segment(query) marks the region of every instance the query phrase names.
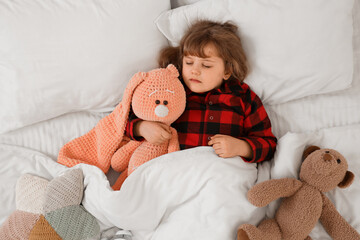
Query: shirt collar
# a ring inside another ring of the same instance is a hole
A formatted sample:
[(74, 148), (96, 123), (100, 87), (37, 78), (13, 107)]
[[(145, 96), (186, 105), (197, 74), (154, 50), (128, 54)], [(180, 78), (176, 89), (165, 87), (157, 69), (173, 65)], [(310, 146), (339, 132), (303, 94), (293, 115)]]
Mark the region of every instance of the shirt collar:
[(221, 84), (220, 88), (214, 90), (220, 93), (229, 94), (234, 92), (234, 87), (238, 87), (242, 85), (241, 84), (237, 79), (231, 78), (229, 80), (223, 81), (222, 86)]

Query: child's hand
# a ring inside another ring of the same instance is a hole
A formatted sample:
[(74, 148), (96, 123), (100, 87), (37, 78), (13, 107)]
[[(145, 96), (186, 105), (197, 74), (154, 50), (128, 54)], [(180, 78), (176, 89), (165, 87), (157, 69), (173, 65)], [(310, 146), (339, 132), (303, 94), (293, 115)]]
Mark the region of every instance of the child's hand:
[(144, 137), (147, 141), (151, 143), (156, 145), (160, 145), (165, 142), (171, 139), (172, 135), (170, 128), (170, 126), (166, 125), (167, 124), (151, 121), (141, 121), (137, 123), (136, 123), (134, 127), (135, 129), (135, 135)]
[(210, 138), (212, 139), (207, 143), (210, 145), (214, 148), (215, 152), (219, 157), (228, 158), (236, 156), (241, 156), (247, 158), (252, 158), (252, 150), (250, 146), (246, 141), (239, 139), (226, 135), (225, 135), (218, 134)]

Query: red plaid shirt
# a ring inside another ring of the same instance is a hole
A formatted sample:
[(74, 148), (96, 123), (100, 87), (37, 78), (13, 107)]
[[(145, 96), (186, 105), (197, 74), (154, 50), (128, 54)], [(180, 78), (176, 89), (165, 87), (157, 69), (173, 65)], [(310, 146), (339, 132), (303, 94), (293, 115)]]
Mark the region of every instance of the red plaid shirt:
[[(244, 140), (249, 143), (253, 151), (253, 159), (243, 159), (248, 162), (260, 162), (266, 160), (270, 160), (273, 156), (275, 151), (277, 140), (272, 133), (270, 120), (260, 99), (254, 92), (250, 90), (249, 86), (234, 79), (224, 82), (220, 88), (204, 93), (199, 94), (192, 92), (185, 86), (187, 99), (186, 109), (179, 119), (171, 125), (177, 130), (179, 137), (180, 148), (185, 149), (200, 146), (207, 146), (211, 136), (218, 134), (228, 135), (234, 137)], [(141, 140), (133, 135), (133, 124), (139, 120), (132, 112), (126, 130), (126, 135), (135, 140)]]

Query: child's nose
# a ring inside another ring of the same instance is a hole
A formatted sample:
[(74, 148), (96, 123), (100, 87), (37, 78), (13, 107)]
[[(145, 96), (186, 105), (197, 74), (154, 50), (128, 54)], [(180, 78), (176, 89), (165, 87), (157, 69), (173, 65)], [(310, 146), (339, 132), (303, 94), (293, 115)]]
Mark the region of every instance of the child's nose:
[(200, 73), (200, 71), (198, 67), (197, 66), (193, 66), (192, 71), (191, 69), (192, 74), (199, 75)]

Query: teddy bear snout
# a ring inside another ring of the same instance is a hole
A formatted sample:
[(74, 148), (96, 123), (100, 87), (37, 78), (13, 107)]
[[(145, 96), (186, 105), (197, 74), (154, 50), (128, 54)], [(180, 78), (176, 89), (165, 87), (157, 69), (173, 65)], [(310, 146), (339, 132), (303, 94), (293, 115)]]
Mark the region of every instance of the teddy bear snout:
[(160, 104), (162, 105), (158, 105), (155, 109), (155, 115), (159, 117), (166, 117), (168, 115), (169, 111), (168, 107), (165, 107), (167, 106)]
[(324, 161), (331, 161), (332, 159), (332, 158), (331, 154), (327, 153), (326, 152), (323, 156)]

